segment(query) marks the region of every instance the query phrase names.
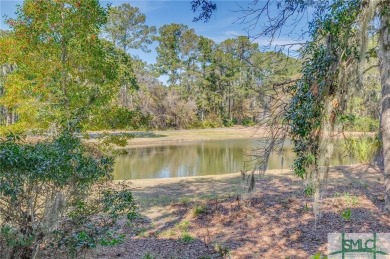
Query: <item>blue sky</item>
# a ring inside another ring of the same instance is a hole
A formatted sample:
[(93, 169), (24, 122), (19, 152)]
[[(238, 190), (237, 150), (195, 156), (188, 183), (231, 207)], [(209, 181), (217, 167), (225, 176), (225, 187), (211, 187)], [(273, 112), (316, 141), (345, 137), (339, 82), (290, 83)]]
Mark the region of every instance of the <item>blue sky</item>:
[[(191, 28), (194, 28), (197, 34), (205, 36), (213, 40), (218, 43), (226, 39), (241, 35), (247, 35), (247, 33), (243, 30), (245, 26), (236, 22), (241, 13), (235, 11), (239, 10), (239, 5), (246, 6), (251, 1), (230, 0), (232, 1), (215, 1), (217, 4), (217, 10), (211, 19), (208, 23), (201, 22), (191, 22), (195, 14), (191, 10), (190, 1), (179, 0), (173, 1), (160, 0), (148, 1), (127, 1), (123, 0), (117, 1), (111, 1), (101, 0), (101, 5), (106, 5), (110, 3), (113, 5), (119, 5), (126, 2), (139, 8), (141, 12), (146, 15), (146, 24), (160, 27), (165, 24), (176, 23), (184, 24)], [(0, 0), (0, 8), (1, 18), (0, 29), (7, 29), (3, 16), (13, 17), (16, 10), (16, 6), (24, 1), (16, 0)], [(155, 48), (156, 44), (150, 46), (151, 53), (144, 53), (140, 51), (130, 51), (131, 54), (138, 56), (149, 63), (154, 63), (156, 56)], [(295, 42), (292, 37), (282, 34), (275, 42), (275, 44), (281, 44)], [(255, 41), (261, 45), (268, 45), (268, 39), (258, 39)], [(302, 23), (301, 27), (306, 26)]]

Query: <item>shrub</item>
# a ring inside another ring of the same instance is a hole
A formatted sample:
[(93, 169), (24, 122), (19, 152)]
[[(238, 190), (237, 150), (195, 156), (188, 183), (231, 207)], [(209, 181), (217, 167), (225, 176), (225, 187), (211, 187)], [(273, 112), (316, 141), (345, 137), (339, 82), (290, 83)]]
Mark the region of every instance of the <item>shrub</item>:
[(350, 221), (352, 214), (351, 209), (348, 208), (348, 209), (342, 211), (341, 214), (342, 218), (346, 221)]
[(374, 159), (376, 155), (378, 155), (381, 148), (381, 142), (377, 136), (376, 137), (360, 136), (362, 137), (354, 138), (348, 138), (345, 140), (344, 149), (345, 150), (351, 154), (353, 158), (354, 158), (359, 162), (363, 163), (372, 162)]
[(242, 120), (242, 125), (245, 126), (255, 126), (256, 124), (253, 120), (249, 118), (246, 118)]
[(151, 118), (152, 117), (143, 115), (140, 111), (136, 110), (130, 110), (127, 108), (114, 106), (112, 107), (108, 107), (100, 111), (92, 117), (86, 123), (85, 128), (92, 130), (102, 130), (113, 129), (111, 130), (120, 129), (127, 129), (138, 130), (142, 128), (148, 128)]
[[(0, 244), (1, 258), (33, 258), (39, 251), (40, 244), (47, 242), (53, 243), (57, 246), (66, 246), (73, 255), (86, 248), (94, 247), (102, 240), (107, 244), (112, 244), (117, 236), (108, 233), (110, 228), (119, 214), (133, 215), (135, 207), (131, 194), (124, 190), (118, 192), (113, 190), (104, 182), (112, 177), (113, 159), (105, 156), (98, 151), (92, 152), (82, 145), (79, 139), (69, 134), (65, 133), (55, 139), (32, 144), (26, 143), (19, 137), (11, 136), (0, 140)], [(100, 185), (95, 193), (91, 192), (93, 186)], [(125, 210), (123, 206), (130, 206), (131, 211)], [(100, 190), (105, 195), (99, 195)]]
[(194, 207), (193, 210), (193, 216), (196, 217), (200, 216), (201, 215), (206, 213), (207, 211), (207, 206), (205, 205), (198, 205)]
[(223, 121), (223, 125), (226, 127), (231, 127), (235, 125), (236, 123), (237, 125), (237, 120), (235, 119), (230, 120), (228, 119), (224, 119)]
[(188, 129), (200, 129), (213, 128), (217, 128), (222, 126), (222, 122), (219, 120), (217, 120), (207, 119), (203, 121), (197, 120), (192, 122), (185, 128)]
[(187, 232), (185, 232), (183, 233), (181, 238), (183, 242), (187, 244), (192, 242), (194, 241), (194, 237), (193, 237)]
[(353, 115), (345, 115), (338, 119), (344, 124), (344, 128), (346, 131), (365, 132), (378, 132), (379, 130), (379, 120), (377, 119), (372, 118), (368, 117), (357, 117)]
[(222, 257), (226, 257), (226, 256), (230, 255), (230, 249), (226, 246), (224, 244), (216, 243), (214, 247), (215, 251)]

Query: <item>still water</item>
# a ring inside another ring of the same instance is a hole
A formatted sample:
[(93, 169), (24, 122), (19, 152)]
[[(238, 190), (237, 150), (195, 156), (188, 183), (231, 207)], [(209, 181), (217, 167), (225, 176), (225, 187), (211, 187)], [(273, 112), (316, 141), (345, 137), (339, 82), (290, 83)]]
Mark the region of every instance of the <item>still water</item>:
[[(119, 180), (130, 179), (164, 178), (173, 177), (214, 175), (239, 172), (241, 170), (252, 170), (255, 164), (247, 154), (257, 147), (258, 147), (261, 140), (247, 139), (231, 139), (229, 140), (207, 141), (183, 144), (173, 144), (161, 146), (145, 147), (141, 147), (129, 149), (127, 155), (120, 156), (116, 158), (114, 170), (115, 179)], [(294, 154), (287, 145), (282, 158), (278, 153), (273, 153), (270, 158), (267, 169), (284, 169), (289, 168), (292, 163), (294, 158)], [(333, 165), (349, 164), (353, 163), (352, 159), (339, 152), (336, 152), (332, 161)]]

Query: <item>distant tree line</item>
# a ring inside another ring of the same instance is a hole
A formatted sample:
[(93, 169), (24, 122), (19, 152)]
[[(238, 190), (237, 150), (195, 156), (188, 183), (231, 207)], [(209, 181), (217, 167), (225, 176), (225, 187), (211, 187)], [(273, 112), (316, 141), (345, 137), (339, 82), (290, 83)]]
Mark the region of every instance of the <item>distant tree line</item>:
[[(89, 114), (82, 118), (83, 129), (162, 129), (199, 128), (229, 126), (236, 124), (253, 125), (259, 122), (269, 111), (269, 96), (266, 91), (267, 87), (276, 83), (299, 78), (301, 61), (279, 52), (261, 52), (257, 43), (253, 43), (245, 36), (234, 37), (217, 43), (210, 39), (196, 34), (194, 30), (183, 24), (169, 24), (157, 29), (145, 24), (146, 18), (139, 9), (126, 3), (109, 9), (108, 16), (98, 34), (90, 36), (99, 37), (99, 43), (104, 46), (104, 53), (97, 53), (111, 64), (108, 68), (116, 76), (115, 80), (106, 80), (103, 91), (107, 92), (106, 99), (101, 101)], [(2, 72), (0, 76), (0, 126), (10, 126), (14, 129), (23, 129), (27, 128), (46, 129), (54, 125), (52, 118), (59, 111), (40, 109), (49, 101), (55, 103), (55, 99), (64, 101), (64, 97), (43, 95), (33, 100), (15, 88), (13, 70), (21, 60), (12, 59), (9, 55), (18, 55), (17, 50), (10, 54), (6, 49), (10, 42), (19, 40), (13, 29), (12, 31), (0, 33), (0, 48), (2, 48)], [(149, 46), (153, 42), (158, 43), (156, 64), (149, 64), (132, 55), (132, 50), (139, 49), (146, 52), (150, 51)], [(87, 96), (83, 97), (79, 94), (70, 94), (66, 102), (76, 104), (68, 112), (79, 110), (82, 104), (88, 103)], [(369, 109), (367, 116), (377, 116), (377, 106)], [(363, 104), (367, 94), (353, 101), (358, 106)], [(48, 51), (56, 46), (45, 43)], [(80, 49), (65, 49), (77, 53)], [(44, 74), (44, 69), (39, 72)], [(107, 77), (108, 75), (97, 75)]]

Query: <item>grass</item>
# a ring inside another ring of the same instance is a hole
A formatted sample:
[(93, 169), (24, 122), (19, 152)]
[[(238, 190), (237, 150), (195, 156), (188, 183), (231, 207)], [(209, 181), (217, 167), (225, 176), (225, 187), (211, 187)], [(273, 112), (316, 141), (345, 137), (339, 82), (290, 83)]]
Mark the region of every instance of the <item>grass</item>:
[(350, 194), (347, 192), (345, 192), (344, 195), (344, 199), (348, 205), (349, 206), (354, 206), (358, 204), (358, 197)]
[(322, 256), (320, 252), (317, 253), (310, 258), (313, 259), (326, 259), (329, 257), (325, 256)]
[(192, 242), (196, 239), (195, 238), (191, 236), (188, 232), (184, 232), (181, 237), (181, 240), (185, 243), (187, 244)]
[(152, 131), (154, 132), (134, 132), (132, 131), (128, 132), (135, 135), (134, 139), (130, 140), (128, 146), (124, 148), (139, 146), (153, 146), (161, 144), (173, 143), (182, 142), (193, 142), (207, 140), (237, 139), (238, 138), (258, 138), (265, 134), (263, 132), (259, 132), (253, 127), (234, 126), (236, 127), (226, 128), (200, 129), (182, 130)]
[(146, 232), (146, 231), (149, 229), (145, 227), (141, 227), (135, 230), (135, 235), (137, 236), (144, 237)]
[(176, 233), (175, 230), (171, 229), (164, 231), (159, 234), (159, 236), (163, 237), (167, 237), (171, 238), (174, 237)]
[(177, 225), (177, 229), (178, 229), (184, 232), (188, 232), (189, 225), (189, 221), (185, 220), (181, 222)]
[(350, 221), (352, 214), (351, 209), (349, 208), (341, 212), (341, 214), (342, 218), (346, 221)]
[(194, 217), (199, 217), (201, 215), (206, 213), (207, 211), (207, 206), (205, 205), (198, 205), (194, 207), (192, 213)]
[(191, 198), (187, 197), (182, 197), (179, 201), (179, 203), (186, 205), (191, 203), (191, 201), (192, 203)]
[(215, 251), (221, 256), (224, 257), (230, 255), (230, 249), (226, 246), (222, 244), (218, 243), (217, 242), (214, 246)]
[(304, 208), (303, 206), (304, 213), (305, 212), (309, 212), (311, 209), (308, 205), (306, 201)]
[(155, 257), (150, 253), (148, 253), (144, 255), (143, 258), (144, 259), (153, 259), (157, 258)]
[(196, 239), (190, 235), (188, 231), (189, 229), (189, 221), (185, 220), (177, 224), (176, 228), (181, 231), (181, 240), (185, 243), (187, 244), (192, 242)]
[(336, 203), (336, 199), (342, 197), (344, 201), (345, 204), (349, 207), (358, 205), (359, 201), (358, 197), (347, 192), (342, 193), (336, 192), (333, 197), (334, 201), (334, 203)]

